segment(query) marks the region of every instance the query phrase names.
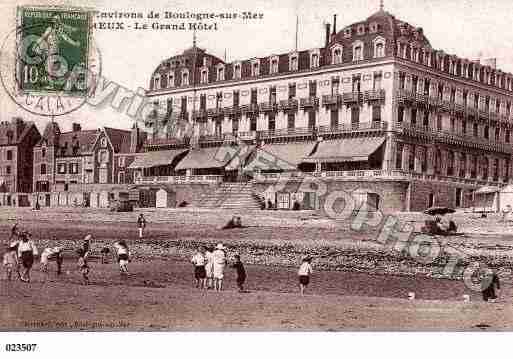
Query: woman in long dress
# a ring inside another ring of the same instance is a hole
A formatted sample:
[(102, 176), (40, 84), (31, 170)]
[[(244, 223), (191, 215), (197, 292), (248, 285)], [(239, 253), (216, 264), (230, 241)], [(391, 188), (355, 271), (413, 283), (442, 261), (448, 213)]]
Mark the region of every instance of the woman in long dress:
[(37, 256), (38, 252), (37, 248), (33, 242), (30, 238), (30, 234), (24, 231), (20, 236), (20, 240), (18, 246), (18, 256), (23, 267), (23, 273), (20, 279), (25, 282), (30, 282), (30, 271), (33, 265), (35, 256)]

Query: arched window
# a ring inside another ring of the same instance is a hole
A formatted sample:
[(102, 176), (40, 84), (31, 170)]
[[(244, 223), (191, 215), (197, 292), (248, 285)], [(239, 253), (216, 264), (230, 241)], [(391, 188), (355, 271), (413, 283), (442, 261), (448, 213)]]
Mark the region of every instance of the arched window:
[(252, 64), (252, 76), (259, 76), (260, 72), (259, 62), (258, 61), (254, 61)]
[(225, 77), (224, 66), (219, 66), (217, 70), (217, 81), (224, 81)]
[(174, 82), (174, 75), (173, 73), (169, 73), (168, 76), (168, 87), (174, 87), (175, 83)]
[(235, 64), (234, 69), (234, 78), (236, 79), (240, 79), (241, 77), (241, 65), (239, 64)]
[(182, 74), (182, 86), (190, 85), (189, 84), (189, 76), (188, 71), (183, 71)]
[(334, 47), (332, 50), (332, 63), (334, 64), (338, 64), (342, 63), (342, 47), (338, 46), (339, 47)]
[(364, 46), (363, 42), (359, 41), (357, 41), (353, 43), (353, 61), (361, 61), (364, 59), (363, 52)]
[(160, 75), (156, 75), (155, 74), (154, 79), (153, 89), (156, 90), (160, 88)]
[(310, 64), (311, 68), (315, 68), (319, 67), (319, 54), (315, 53), (312, 53), (311, 56), (311, 60)]
[(275, 57), (271, 59), (270, 72), (271, 74), (275, 74), (278, 73), (278, 59)]
[(298, 69), (298, 57), (297, 55), (293, 55), (289, 57), (289, 70), (292, 71), (297, 71)]
[(383, 43), (377, 43), (375, 46), (375, 57), (378, 58), (384, 57), (384, 47)]
[(208, 71), (205, 69), (201, 71), (201, 73), (200, 82), (204, 84), (208, 83)]

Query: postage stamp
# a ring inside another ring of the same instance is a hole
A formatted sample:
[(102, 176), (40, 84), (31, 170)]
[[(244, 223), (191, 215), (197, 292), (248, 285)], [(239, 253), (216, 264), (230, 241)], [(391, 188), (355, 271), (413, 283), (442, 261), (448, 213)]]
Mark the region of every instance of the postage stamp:
[[(85, 96), (87, 92), (87, 77), (83, 75), (83, 71), (76, 71), (80, 69), (88, 69), (90, 42), (90, 30), (91, 12), (85, 9), (71, 8), (41, 7), (28, 7), (20, 6), (18, 10), (18, 23), (21, 30), (18, 34), (18, 52), (17, 75), (18, 89), (23, 92), (30, 93), (58, 93), (74, 96)], [(77, 80), (76, 76), (84, 77)]]

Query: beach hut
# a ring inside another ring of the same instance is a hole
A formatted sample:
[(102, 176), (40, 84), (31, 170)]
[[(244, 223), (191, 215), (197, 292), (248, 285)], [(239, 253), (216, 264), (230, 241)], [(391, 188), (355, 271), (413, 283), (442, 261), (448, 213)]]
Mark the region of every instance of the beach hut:
[(501, 212), (510, 212), (513, 208), (513, 185), (507, 185), (500, 190), (499, 195), (499, 207)]
[(474, 196), (474, 203), (475, 201), (474, 210), (476, 212), (498, 212), (500, 208), (500, 189), (495, 186), (484, 186), (475, 191)]
[(166, 208), (175, 207), (176, 205), (176, 193), (171, 190), (164, 187), (162, 187), (156, 191), (156, 208)]

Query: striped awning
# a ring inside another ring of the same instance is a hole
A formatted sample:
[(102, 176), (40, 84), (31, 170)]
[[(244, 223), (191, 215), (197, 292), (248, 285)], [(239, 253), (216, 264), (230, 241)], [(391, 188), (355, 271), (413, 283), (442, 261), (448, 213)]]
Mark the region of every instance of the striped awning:
[(304, 158), (304, 162), (316, 163), (317, 162), (353, 162), (368, 161), (369, 157), (378, 150), (380, 146), (384, 143), (385, 137), (367, 137), (363, 138), (354, 138), (333, 140), (329, 140), (320, 142), (315, 153), (308, 157)]
[(297, 166), (301, 163), (303, 158), (309, 156), (312, 152), (317, 142), (304, 142), (302, 143), (270, 144), (267, 144), (256, 150), (255, 155), (250, 162), (244, 169), (246, 171), (254, 171), (258, 169), (266, 171), (273, 170), (280, 171), (278, 170), (288, 171), (297, 170)]
[(495, 186), (485, 186), (481, 187), (474, 192), (476, 194), (486, 194), (499, 192), (499, 188)]
[(255, 149), (256, 146), (252, 145), (243, 145), (245, 146), (240, 146), (239, 145), (238, 150), (224, 169), (228, 171), (237, 170), (244, 166), (248, 160), (248, 159)]
[(199, 148), (190, 150), (188, 154), (180, 161), (176, 167), (176, 170), (194, 169), (217, 168), (223, 168), (240, 152), (240, 148), (237, 146), (219, 146), (215, 147)]
[(171, 150), (153, 151), (145, 152), (137, 154), (135, 160), (127, 167), (131, 169), (148, 168), (168, 165), (172, 164), (175, 158), (180, 155), (187, 151), (186, 149), (181, 149), (179, 150)]

